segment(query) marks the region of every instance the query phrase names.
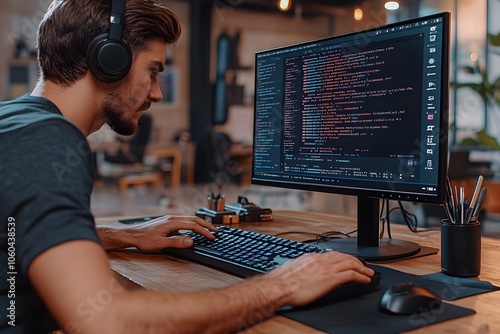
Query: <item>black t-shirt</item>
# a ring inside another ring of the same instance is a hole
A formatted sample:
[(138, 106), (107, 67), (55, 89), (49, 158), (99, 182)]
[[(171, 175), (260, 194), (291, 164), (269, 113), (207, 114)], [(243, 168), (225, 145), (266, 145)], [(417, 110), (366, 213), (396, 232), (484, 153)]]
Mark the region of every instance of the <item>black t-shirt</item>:
[(62, 116), (57, 107), (49, 101), (43, 98), (26, 95), (18, 99), (0, 104), (0, 284), (0, 304), (2, 308), (1, 314), (8, 313), (0, 318), (0, 333), (46, 333), (58, 327), (27, 278), (27, 269), (35, 257), (52, 247), (70, 240), (83, 239), (99, 242), (93, 217), (90, 211), (90, 197), (93, 185), (94, 173), (91, 151), (86, 139), (79, 129)]

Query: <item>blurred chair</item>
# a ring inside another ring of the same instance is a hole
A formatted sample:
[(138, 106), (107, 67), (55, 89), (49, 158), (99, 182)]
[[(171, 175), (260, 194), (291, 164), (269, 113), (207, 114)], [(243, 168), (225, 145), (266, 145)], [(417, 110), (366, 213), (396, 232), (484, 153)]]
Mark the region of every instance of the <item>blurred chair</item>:
[[(104, 151), (104, 162), (108, 163), (110, 172), (111, 174), (113, 168), (119, 171), (127, 166), (135, 166), (133, 165), (141, 166), (143, 163), (144, 154), (151, 137), (152, 129), (152, 118), (147, 114), (143, 114), (139, 121), (139, 125), (137, 131), (130, 138), (126, 139), (122, 137), (117, 137), (117, 148), (115, 152)], [(101, 174), (106, 174), (106, 172), (101, 169)]]
[(153, 166), (145, 165), (144, 160), (145, 152), (151, 137), (152, 129), (152, 120), (151, 116), (145, 113), (139, 121), (138, 131), (129, 138), (117, 137), (116, 142), (103, 151), (98, 153), (97, 158), (97, 171), (99, 176), (104, 182), (117, 181), (121, 191), (125, 190), (130, 186), (134, 186), (151, 184), (156, 187), (163, 187), (163, 178), (161, 173)]
[(248, 182), (248, 176), (251, 171), (251, 165), (246, 160), (252, 156), (247, 154), (244, 156), (240, 154), (240, 150), (238, 149), (241, 145), (233, 142), (231, 138), (227, 133), (219, 131), (212, 131), (210, 136), (211, 150), (212, 170), (216, 173), (226, 173), (230, 181), (240, 185), (243, 182)]

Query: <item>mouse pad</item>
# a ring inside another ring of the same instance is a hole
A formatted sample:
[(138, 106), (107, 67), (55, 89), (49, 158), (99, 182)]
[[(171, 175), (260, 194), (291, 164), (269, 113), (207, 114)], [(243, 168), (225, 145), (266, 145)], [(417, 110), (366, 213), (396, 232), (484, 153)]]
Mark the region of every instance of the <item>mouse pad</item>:
[[(465, 297), (490, 291), (500, 290), (500, 288), (491, 284), (490, 282), (469, 278), (464, 278), (454, 277), (446, 275), (441, 272), (425, 275), (419, 277), (429, 281), (433, 281), (443, 283), (447, 285), (450, 290), (450, 293), (443, 294), (442, 298), (448, 300), (453, 300)], [(428, 282), (425, 284), (430, 286), (434, 283)]]
[(379, 300), (386, 289), (400, 282), (412, 282), (427, 287), (446, 300), (451, 300), (493, 290), (483, 289), (452, 285), (448, 283), (427, 279), (423, 276), (412, 275), (395, 270), (374, 265), (369, 266), (382, 274), (381, 281), (377, 290), (362, 296), (312, 308), (307, 307), (286, 309), (277, 313), (325, 332), (346, 334), (367, 332), (398, 333), (473, 314), (474, 310), (454, 305), (444, 302), (440, 308), (426, 313), (407, 315), (390, 315), (378, 311)]
[(439, 296), (444, 300), (450, 301), (486, 292), (499, 290), (499, 288), (488, 282), (473, 279), (452, 277), (441, 273), (436, 273), (422, 276), (414, 275), (376, 265), (368, 265), (373, 269), (381, 273), (381, 285), (384, 284), (384, 286), (389, 287), (401, 282), (412, 282), (423, 286), (429, 289)]

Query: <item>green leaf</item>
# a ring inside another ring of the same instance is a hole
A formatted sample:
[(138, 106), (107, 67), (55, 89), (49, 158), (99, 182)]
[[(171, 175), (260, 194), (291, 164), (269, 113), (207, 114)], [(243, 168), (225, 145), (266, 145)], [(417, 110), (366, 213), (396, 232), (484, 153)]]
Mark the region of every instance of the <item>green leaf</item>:
[(495, 81), (492, 86), (493, 92), (493, 98), (496, 102), (496, 103), (500, 105), (500, 77), (498, 77)]
[(489, 33), (488, 35), (489, 43), (493, 46), (500, 46), (500, 33), (496, 34), (496, 35)]
[(483, 146), (491, 149), (500, 150), (500, 145), (496, 139), (492, 136), (485, 131), (487, 130), (481, 130), (476, 133), (477, 136), (477, 140), (480, 146)]
[(478, 141), (473, 138), (469, 137), (465, 138), (461, 141), (460, 146), (473, 146), (475, 147), (479, 145)]

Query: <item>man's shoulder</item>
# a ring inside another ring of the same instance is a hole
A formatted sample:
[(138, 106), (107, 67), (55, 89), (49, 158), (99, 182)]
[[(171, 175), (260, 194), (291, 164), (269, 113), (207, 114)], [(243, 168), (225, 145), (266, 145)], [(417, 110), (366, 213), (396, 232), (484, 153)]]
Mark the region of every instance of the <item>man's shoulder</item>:
[(39, 97), (25, 95), (12, 101), (0, 102), (0, 133), (4, 132), (8, 132), (26, 127), (35, 124), (46, 121), (53, 121), (71, 124), (60, 112), (58, 108), (53, 103), (46, 99)]

